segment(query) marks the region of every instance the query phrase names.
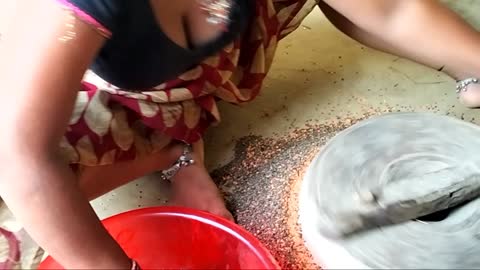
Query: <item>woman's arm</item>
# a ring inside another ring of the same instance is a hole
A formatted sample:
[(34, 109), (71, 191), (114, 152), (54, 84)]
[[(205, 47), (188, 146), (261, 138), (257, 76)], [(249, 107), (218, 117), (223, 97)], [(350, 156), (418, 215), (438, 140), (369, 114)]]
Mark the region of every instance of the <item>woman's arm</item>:
[(0, 194), (4, 200), (35, 240), (63, 265), (70, 269), (79, 269), (98, 268), (107, 269), (130, 268), (130, 262), (122, 250), (102, 226), (88, 201), (78, 187), (77, 180), (65, 162), (57, 156), (58, 144), (67, 127), (82, 76), (95, 55), (104, 42), (103, 38), (87, 25), (71, 16), (52, 1), (19, 1), (19, 13), (15, 17), (14, 28), (3, 36), (0, 54), (0, 125), (3, 129), (0, 133)]
[(480, 77), (480, 34), (456, 14), (435, 0), (339, 0), (325, 0), (318, 5), (337, 28), (358, 41), (374, 48), (408, 58), (436, 69), (444, 67), (444, 71), (455, 78), (462, 79), (472, 76)]

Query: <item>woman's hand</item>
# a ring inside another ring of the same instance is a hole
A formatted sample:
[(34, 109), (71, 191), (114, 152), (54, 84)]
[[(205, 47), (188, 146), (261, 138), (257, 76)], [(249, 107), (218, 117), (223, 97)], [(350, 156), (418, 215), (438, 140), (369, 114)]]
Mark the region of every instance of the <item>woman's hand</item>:
[(195, 162), (194, 164), (187, 167), (181, 168), (172, 180), (172, 195), (170, 200), (170, 204), (188, 207), (206, 211), (233, 221), (233, 215), (227, 210), (221, 193), (213, 181), (204, 165), (204, 150), (203, 141), (201, 140), (193, 145), (193, 158)]
[(172, 180), (172, 196), (170, 200), (170, 204), (193, 208), (208, 212), (225, 218), (233, 222), (233, 216), (226, 208), (222, 195), (208, 173), (204, 166), (200, 164), (196, 164), (188, 167), (182, 168)]
[(467, 87), (467, 91), (461, 91), (459, 94), (459, 98), (463, 105), (464, 104), (466, 107), (471, 108), (479, 108), (480, 106), (480, 84), (471, 84)]

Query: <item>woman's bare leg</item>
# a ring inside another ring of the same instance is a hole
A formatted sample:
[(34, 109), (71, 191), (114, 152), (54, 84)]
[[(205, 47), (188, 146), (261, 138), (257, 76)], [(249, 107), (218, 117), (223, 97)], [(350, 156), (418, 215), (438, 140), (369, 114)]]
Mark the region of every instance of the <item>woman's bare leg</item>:
[(157, 171), (163, 170), (168, 168), (177, 160), (181, 153), (181, 149), (178, 147), (168, 147), (154, 154), (130, 161), (120, 162), (110, 165), (90, 167), (84, 167), (79, 176), (79, 184), (81, 188), (90, 200), (92, 200), (114, 189), (141, 177)]
[[(131, 161), (116, 163), (112, 165), (91, 167), (86, 167), (80, 174), (79, 184), (81, 188), (90, 200), (94, 199), (116, 188), (148, 174), (169, 168), (178, 158), (182, 152), (182, 147), (178, 145), (166, 148), (160, 152)], [(196, 163), (188, 167), (182, 168), (172, 180), (172, 192), (170, 200), (171, 204), (195, 208), (213, 213), (217, 215), (232, 219), (231, 215), (226, 208), (222, 197), (214, 182), (213, 182), (203, 164), (203, 144), (194, 145), (194, 159)]]

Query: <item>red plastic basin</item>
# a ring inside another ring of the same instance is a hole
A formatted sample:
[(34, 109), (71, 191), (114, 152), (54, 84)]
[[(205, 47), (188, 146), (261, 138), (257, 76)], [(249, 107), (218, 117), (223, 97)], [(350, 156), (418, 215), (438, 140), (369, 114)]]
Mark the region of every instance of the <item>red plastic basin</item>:
[[(139, 265), (145, 269), (281, 269), (271, 255), (257, 239), (238, 225), (210, 214), (195, 210), (176, 207), (155, 207), (130, 211), (109, 218), (103, 221), (106, 228), (124, 249), (128, 255), (138, 261)], [(62, 267), (49, 257), (39, 265), (39, 269), (61, 269)]]

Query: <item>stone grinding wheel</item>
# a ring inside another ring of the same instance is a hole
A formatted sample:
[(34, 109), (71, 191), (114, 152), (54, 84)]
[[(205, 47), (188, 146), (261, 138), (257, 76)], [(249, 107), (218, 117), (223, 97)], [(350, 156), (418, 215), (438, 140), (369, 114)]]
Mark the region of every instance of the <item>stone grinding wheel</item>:
[[(314, 160), (305, 174), (299, 197), (299, 219), (306, 244), (319, 265), (328, 269), (387, 269), (480, 269), (480, 197), (480, 177), (480, 127), (453, 118), (426, 113), (393, 113), (363, 121), (341, 132), (328, 143)], [(456, 205), (443, 219), (434, 221), (422, 221), (421, 214), (430, 214)]]

